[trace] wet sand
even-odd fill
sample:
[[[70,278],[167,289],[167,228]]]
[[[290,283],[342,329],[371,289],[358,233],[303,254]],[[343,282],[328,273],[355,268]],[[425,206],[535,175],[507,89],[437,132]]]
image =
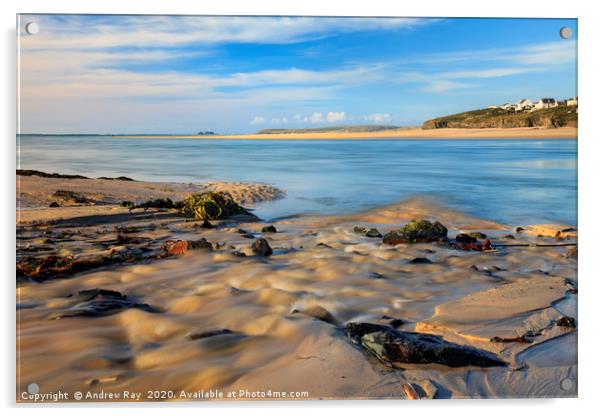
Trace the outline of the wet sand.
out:
[[[209,135],[205,136],[191,135],[172,136],[154,135],[126,136],[114,136],[125,138],[152,139],[168,139],[172,138],[185,139],[226,139],[239,140],[243,139],[254,140],[260,139],[265,140],[325,140],[378,139],[404,140],[421,139],[438,139],[442,140],[449,139],[556,139],[578,138],[578,129],[574,127],[546,128],[521,128],[494,128],[470,129],[450,128],[434,129],[404,128],[374,132],[336,132],[302,133],[254,134],[222,135]]]
[[[168,211],[152,210],[129,213],[106,200],[101,204],[77,204],[47,209],[48,178],[20,179],[20,195],[29,205],[17,217],[17,258],[30,255],[80,256],[111,252],[156,253],[167,240],[197,241],[202,238],[212,243],[212,249],[193,249],[161,259],[149,257],[79,272],[65,278],[50,278],[40,282],[23,278],[17,286],[18,348],[17,388],[20,393],[35,381],[42,391],[139,392],[162,390],[172,392],[166,399],[193,400],[200,391],[249,392],[235,399],[271,399],[265,392],[308,392],[304,399],[380,398],[409,399],[407,385],[421,398],[514,397],[576,397],[576,383],[567,390],[560,385],[565,378],[577,381],[577,328],[558,324],[560,317],[577,318],[577,260],[566,255],[578,236],[568,225],[546,225],[515,233],[515,224],[500,224],[460,213],[418,198],[361,213],[332,216],[300,216],[273,223],[278,232],[261,231],[268,224],[246,217],[211,222],[216,228],[206,228]],[[508,363],[508,367],[450,367],[432,364],[405,364],[393,369],[348,340],[343,325],[349,322],[369,322],[392,326],[396,318],[399,330],[438,334],[450,341],[490,351]],[[400,244],[393,246],[354,231],[356,226],[377,228],[382,234],[414,219],[438,220],[446,226],[452,239],[457,233],[477,230],[488,235],[495,251],[464,251],[439,243]],[[105,316],[56,317],[76,308],[79,291],[98,288],[119,292],[138,304]],[[87,180],[87,193],[138,192],[139,198],[158,195],[141,183]],[[274,252],[268,257],[255,255],[250,245],[264,237]],[[431,263],[413,263],[414,258],[427,258]],[[517,340],[526,335],[530,343]]]

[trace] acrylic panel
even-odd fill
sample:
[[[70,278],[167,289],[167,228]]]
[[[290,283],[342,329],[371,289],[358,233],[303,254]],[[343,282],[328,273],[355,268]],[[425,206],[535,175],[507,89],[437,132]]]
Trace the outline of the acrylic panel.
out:
[[[535,398],[577,396],[577,119],[577,19],[269,17],[20,14],[17,18],[18,80],[16,295],[17,301],[17,402],[54,402],[371,399]]]

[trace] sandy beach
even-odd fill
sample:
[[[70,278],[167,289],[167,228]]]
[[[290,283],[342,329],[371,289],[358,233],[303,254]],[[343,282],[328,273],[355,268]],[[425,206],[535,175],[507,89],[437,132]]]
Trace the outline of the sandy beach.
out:
[[[201,139],[266,140],[327,140],[376,139],[409,140],[418,138],[425,139],[555,139],[578,138],[578,129],[574,127],[561,127],[559,128],[498,128],[464,129],[451,128],[435,129],[404,128],[374,132],[348,133],[336,132],[281,134],[250,134],[228,135],[187,135],[169,136],[165,135],[115,136],[125,138],[156,139],[182,138],[189,139]]]
[[[425,198],[417,197],[358,213],[296,216],[268,223],[250,214],[205,223],[187,218],[170,209],[130,209],[118,206],[121,200],[181,199],[190,193],[212,190],[230,192],[235,200],[246,207],[283,197],[287,191],[267,184],[243,183],[180,184],[98,179],[68,179],[18,175],[17,190],[17,277],[17,391],[24,391],[32,381],[49,390],[100,392],[140,392],[145,400],[149,390],[170,392],[160,400],[190,400],[211,390],[238,393],[237,400],[274,399],[265,392],[287,392],[292,399],[526,397],[576,397],[576,385],[561,384],[563,379],[577,379],[577,231],[572,224],[504,224],[454,211]],[[422,363],[390,362],[379,348],[378,332],[352,339],[349,323],[376,324],[382,333],[417,333],[500,361],[500,366],[446,365],[439,362]],[[398,243],[390,237],[413,220],[439,221],[446,229],[446,237],[428,242]],[[36,269],[24,268],[31,262],[53,258]],[[74,197],[56,200],[59,189]],[[135,399],[121,396],[111,400],[126,401]]]

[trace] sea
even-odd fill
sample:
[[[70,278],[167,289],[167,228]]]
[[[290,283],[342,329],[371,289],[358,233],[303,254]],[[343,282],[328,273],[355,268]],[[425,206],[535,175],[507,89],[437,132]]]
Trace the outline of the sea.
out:
[[[17,168],[97,177],[104,176],[127,176],[137,180],[191,183],[213,181],[239,181],[268,183],[287,191],[287,196],[281,200],[257,204],[254,208],[257,215],[266,220],[305,214],[344,214],[362,211],[419,196],[432,199],[435,203],[479,217],[513,225],[524,225],[549,222],[577,225],[577,141],[573,139],[527,140],[516,139],[450,140],[423,139],[409,140],[240,140],[171,138],[162,139],[75,135],[18,135],[17,140]]]

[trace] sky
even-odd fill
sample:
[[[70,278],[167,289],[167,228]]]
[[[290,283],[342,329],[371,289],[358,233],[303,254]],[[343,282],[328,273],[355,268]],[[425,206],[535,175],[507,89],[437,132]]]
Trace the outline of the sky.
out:
[[[292,128],[366,124],[417,125],[430,118],[527,98],[535,101],[542,97],[567,98],[577,95],[577,19],[484,19],[251,17],[62,15],[20,15],[18,21],[19,133],[86,134],[194,134],[201,131],[229,134],[254,132],[266,128]],[[30,36],[24,29],[29,22],[39,23],[39,33]],[[574,37],[565,40],[559,36],[560,27],[571,27]]]

